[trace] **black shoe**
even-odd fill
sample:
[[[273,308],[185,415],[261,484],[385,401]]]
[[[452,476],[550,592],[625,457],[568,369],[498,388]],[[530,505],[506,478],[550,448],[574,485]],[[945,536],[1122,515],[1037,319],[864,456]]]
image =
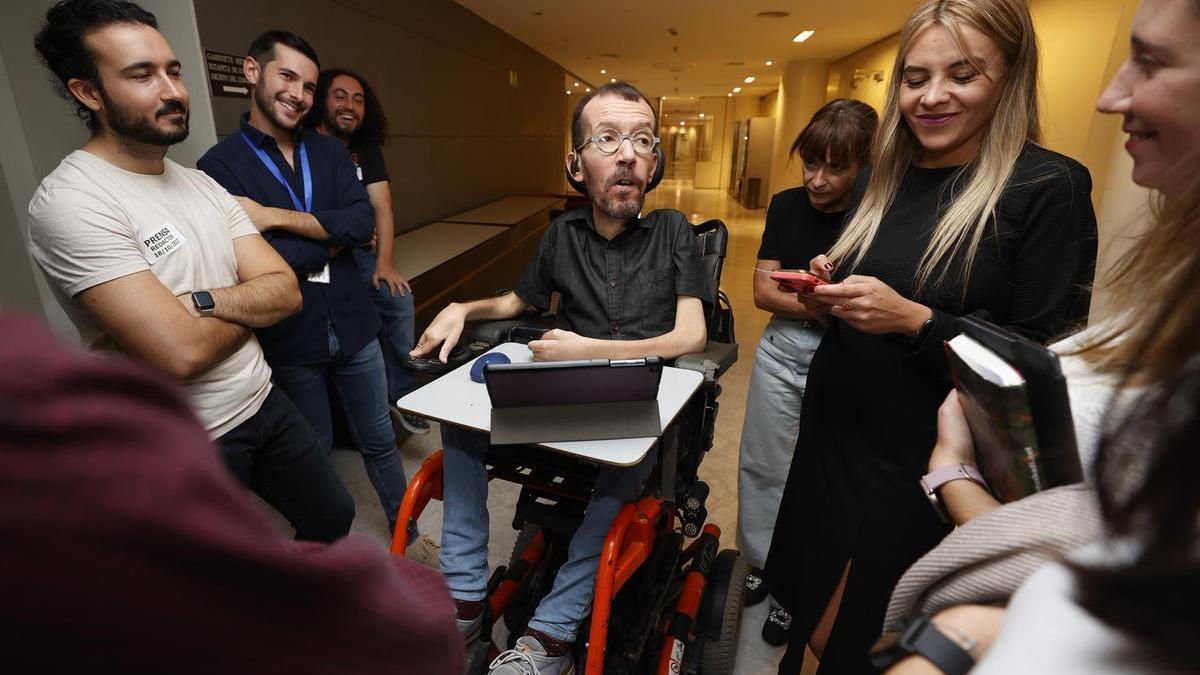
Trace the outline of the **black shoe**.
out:
[[[776,607],[771,610],[768,617],[763,626],[762,633],[763,640],[770,645],[777,647],[787,644],[792,621],[791,614],[782,608]]]
[[[758,604],[766,598],[767,594],[767,589],[764,575],[762,570],[757,567],[752,567],[746,578],[744,590],[744,606],[753,606]]]

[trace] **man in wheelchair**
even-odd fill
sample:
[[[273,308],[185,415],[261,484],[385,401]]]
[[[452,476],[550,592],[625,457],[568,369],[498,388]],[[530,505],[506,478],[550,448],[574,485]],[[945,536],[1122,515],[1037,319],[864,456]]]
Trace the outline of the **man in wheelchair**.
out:
[[[437,352],[444,363],[469,320],[512,318],[529,309],[548,310],[553,292],[560,294],[556,328],[528,345],[537,361],[601,358],[621,359],[657,356],[667,359],[704,350],[707,332],[703,303],[714,297],[696,236],[681,212],[660,210],[639,218],[646,192],[660,180],[663,169],[654,109],[646,97],[622,81],[604,85],[578,103],[572,118],[572,149],[565,158],[572,183],[585,189],[593,204],[564,214],[552,222],[513,293],[446,307],[425,330],[412,353],[413,358]],[[590,608],[601,550],[609,527],[623,503],[637,498],[657,456],[652,451],[638,466],[601,468],[582,522],[568,545],[567,559],[515,647],[497,658],[491,673],[558,675],[575,672],[570,648]],[[488,583],[487,549],[489,529],[485,459],[488,435],[444,425],[443,493],[444,515],[440,564],[457,607],[458,627],[468,645],[480,635]]]

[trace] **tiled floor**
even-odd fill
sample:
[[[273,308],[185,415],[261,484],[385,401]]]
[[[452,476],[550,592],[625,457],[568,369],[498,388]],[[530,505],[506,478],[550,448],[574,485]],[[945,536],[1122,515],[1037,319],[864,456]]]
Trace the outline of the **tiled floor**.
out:
[[[723,390],[714,446],[701,467],[701,474],[711,487],[708,505],[710,520],[722,528],[721,547],[733,547],[737,513],[737,455],[744,413],[746,394],[755,347],[769,316],[753,306],[752,275],[766,210],[745,210],[721,190],[698,190],[691,187],[691,181],[667,180],[647,199],[646,209],[674,208],[683,212],[694,224],[716,217],[725,222],[731,234],[722,287],[734,303],[740,362],[722,378]],[[359,504],[354,529],[385,539],[386,521],[356,453],[349,451],[334,452],[335,464]],[[766,613],[766,602],[745,611],[736,667],[737,675],[762,675],[775,672],[781,651],[767,646],[758,635]],[[490,547],[490,564],[505,564],[516,536],[509,523],[517,490],[514,485],[493,481],[489,497],[489,510],[493,514]],[[407,473],[411,477],[423,459],[440,447],[436,424],[431,435],[402,438],[401,450]],[[435,539],[440,539],[441,502],[433,502],[421,519],[420,528]],[[805,673],[811,672],[812,657]]]

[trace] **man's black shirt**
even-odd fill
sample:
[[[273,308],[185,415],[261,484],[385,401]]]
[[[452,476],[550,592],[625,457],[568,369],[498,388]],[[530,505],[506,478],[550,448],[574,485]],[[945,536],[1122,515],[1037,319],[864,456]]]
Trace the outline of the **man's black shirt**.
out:
[[[627,223],[623,231],[609,241],[595,230],[591,205],[564,214],[552,222],[542,239],[537,253],[514,290],[523,301],[540,309],[548,309],[552,291],[562,294],[556,318],[559,327],[593,339],[634,340],[659,336],[674,329],[677,295],[694,296],[709,304],[715,296],[702,264],[699,242],[683,214],[674,210],[657,210]]]

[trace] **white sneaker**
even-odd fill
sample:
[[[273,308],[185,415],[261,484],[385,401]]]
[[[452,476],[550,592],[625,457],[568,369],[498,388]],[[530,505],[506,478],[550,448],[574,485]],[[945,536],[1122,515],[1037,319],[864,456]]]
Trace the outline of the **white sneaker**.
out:
[[[490,665],[489,675],[572,675],[575,671],[572,655],[568,653],[558,657],[552,657],[547,655],[543,646],[534,637],[526,635],[517,639],[514,649],[501,653]]]
[[[430,568],[440,570],[440,564],[439,560],[440,552],[440,546],[428,536],[420,533],[416,538],[406,546],[404,558],[416,562]]]

